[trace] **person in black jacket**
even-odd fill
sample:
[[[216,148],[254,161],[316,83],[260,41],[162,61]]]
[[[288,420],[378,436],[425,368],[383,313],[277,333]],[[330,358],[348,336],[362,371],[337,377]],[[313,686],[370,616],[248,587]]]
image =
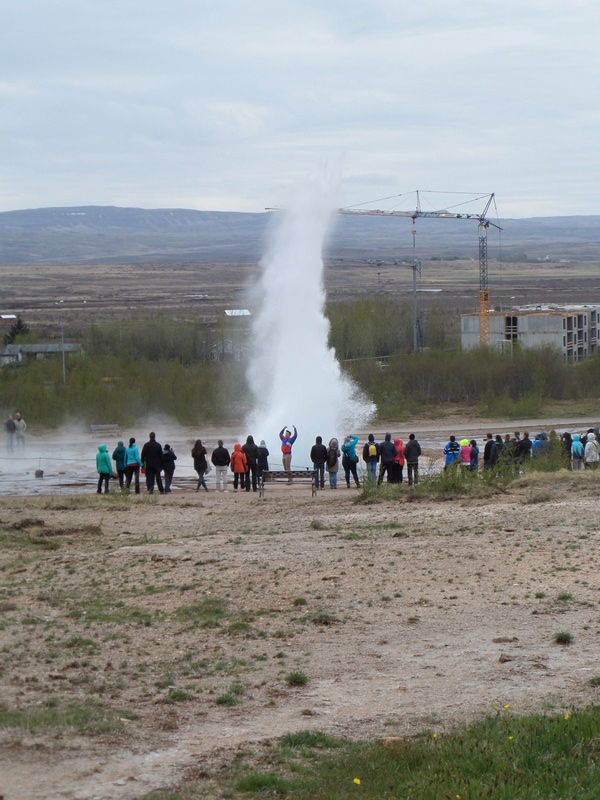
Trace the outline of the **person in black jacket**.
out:
[[[317,488],[324,489],[324,482],[325,464],[328,452],[327,447],[323,445],[321,436],[317,436],[314,444],[311,449],[310,458],[316,471],[316,484]]]
[[[149,437],[149,441],[144,444],[140,456],[146,472],[146,487],[149,494],[153,494],[155,481],[160,494],[164,493],[162,479],[160,474],[163,468],[162,446],[155,440],[155,432],[150,432]]]
[[[486,433],[486,440],[483,457],[484,466],[484,470],[489,470],[497,463],[499,451],[494,441],[492,433]]]
[[[208,488],[205,479],[205,473],[208,467],[208,464],[206,458],[207,452],[200,439],[197,439],[191,452],[194,463],[194,468],[198,475],[198,479],[196,491],[198,492],[202,485],[208,493]]]
[[[421,453],[421,447],[415,437],[414,433],[409,434],[409,440],[406,445],[404,451],[404,455],[407,468],[408,484],[410,486],[418,483],[418,460]]]
[[[387,481],[389,484],[394,460],[397,455],[397,449],[395,445],[391,440],[391,433],[385,433],[385,440],[379,446],[381,464],[379,472],[378,485],[381,484],[384,476],[387,471]]]
[[[215,491],[218,492],[221,490],[221,485],[223,485],[223,492],[228,492],[227,485],[227,469],[230,463],[230,453],[224,446],[223,440],[219,439],[217,448],[212,451],[211,458],[211,463],[215,466],[216,478],[216,487]]]
[[[250,478],[252,482],[252,489],[255,493],[257,490],[257,471],[258,449],[257,445],[255,443],[252,435],[248,435],[246,442],[242,447],[242,450],[246,455],[248,470],[246,474],[246,482],[245,489],[248,493],[250,490]]]
[[[263,438],[258,447],[257,470],[257,480],[260,485],[263,472],[269,471],[269,465],[268,463],[269,451]]]
[[[175,468],[175,460],[178,458],[169,444],[165,444],[163,451],[163,468],[165,479],[165,493],[171,493],[171,485]]]

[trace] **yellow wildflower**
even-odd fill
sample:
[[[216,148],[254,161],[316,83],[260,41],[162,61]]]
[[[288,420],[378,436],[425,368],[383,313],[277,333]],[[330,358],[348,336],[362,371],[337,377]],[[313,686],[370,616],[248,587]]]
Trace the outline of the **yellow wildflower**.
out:
[[[354,782],[356,785],[360,785],[361,782],[359,778],[354,778]]]

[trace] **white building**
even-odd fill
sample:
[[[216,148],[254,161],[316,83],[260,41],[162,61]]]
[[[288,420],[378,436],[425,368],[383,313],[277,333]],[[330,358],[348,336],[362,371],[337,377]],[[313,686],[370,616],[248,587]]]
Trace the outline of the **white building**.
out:
[[[554,346],[562,352],[565,361],[577,361],[588,358],[595,352],[598,346],[598,321],[600,317],[600,303],[598,304],[570,305],[544,304],[515,307],[509,309],[491,311],[489,316],[490,346],[508,351],[517,343],[520,347],[527,348]],[[461,344],[464,349],[471,349],[480,345],[478,314],[461,315]]]

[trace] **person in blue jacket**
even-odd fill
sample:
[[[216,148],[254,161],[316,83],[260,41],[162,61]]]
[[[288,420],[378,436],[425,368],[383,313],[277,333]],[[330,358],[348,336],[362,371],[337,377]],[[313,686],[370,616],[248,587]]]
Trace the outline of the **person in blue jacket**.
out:
[[[112,475],[112,464],[111,459],[105,444],[100,444],[98,447],[98,452],[96,455],[96,464],[99,475],[97,487],[97,493],[102,495],[102,485],[104,482],[104,492],[105,494],[109,493],[109,482]]]
[[[140,454],[135,442],[135,438],[131,437],[129,440],[129,445],[126,449],[125,455],[126,477],[126,487],[128,491],[130,488],[132,479],[135,477],[135,493],[140,494],[140,485],[139,480],[141,461]]]
[[[461,446],[456,440],[455,436],[451,434],[449,442],[445,446],[443,451],[445,458],[444,470],[447,470],[449,466],[458,464],[460,458]]]
[[[347,435],[341,447],[342,457],[342,465],[344,469],[347,488],[350,488],[350,476],[352,475],[357,488],[360,488],[360,483],[357,472],[358,457],[355,450],[358,440],[358,436],[354,435]]]

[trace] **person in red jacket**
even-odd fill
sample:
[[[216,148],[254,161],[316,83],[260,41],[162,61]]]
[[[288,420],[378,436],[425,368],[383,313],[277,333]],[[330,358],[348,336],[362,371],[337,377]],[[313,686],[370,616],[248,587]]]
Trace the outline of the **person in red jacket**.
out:
[[[403,440],[400,438],[395,438],[394,441],[397,453],[394,459],[392,467],[391,480],[392,483],[403,483],[403,470],[405,462]]]
[[[238,492],[238,481],[241,481],[241,489],[244,490],[245,486],[245,477],[248,470],[246,454],[243,451],[240,443],[236,443],[231,458],[230,467],[234,475],[234,492]]]

